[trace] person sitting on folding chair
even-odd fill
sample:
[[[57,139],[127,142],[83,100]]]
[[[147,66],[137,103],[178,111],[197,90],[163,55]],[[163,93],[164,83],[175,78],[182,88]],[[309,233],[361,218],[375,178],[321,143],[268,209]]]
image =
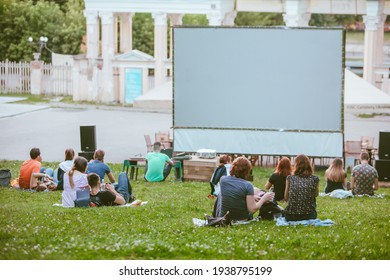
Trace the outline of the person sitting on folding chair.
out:
[[[151,182],[157,182],[164,181],[168,176],[171,170],[174,163],[166,154],[161,153],[161,143],[156,141],[153,145],[153,152],[147,153],[146,157],[145,180]]]

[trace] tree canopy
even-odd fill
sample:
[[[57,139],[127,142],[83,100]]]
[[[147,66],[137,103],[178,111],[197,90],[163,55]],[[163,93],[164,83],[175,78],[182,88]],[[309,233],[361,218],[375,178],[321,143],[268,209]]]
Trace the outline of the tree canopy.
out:
[[[38,0],[40,1],[24,0],[20,1],[16,0],[6,0],[1,2],[0,16],[1,20],[0,47],[2,51],[0,54],[0,61],[7,59],[13,61],[25,60],[28,61],[32,59],[32,53],[39,51],[39,39],[42,35],[48,38],[47,49],[42,49],[42,58],[46,61],[50,61],[50,50],[57,53],[70,54],[79,54],[83,36],[85,33],[85,20],[82,13],[83,9],[84,1],[80,0],[56,1],[64,3],[65,12],[61,10],[60,5],[52,1]],[[30,37],[34,38],[32,44],[27,40]]]

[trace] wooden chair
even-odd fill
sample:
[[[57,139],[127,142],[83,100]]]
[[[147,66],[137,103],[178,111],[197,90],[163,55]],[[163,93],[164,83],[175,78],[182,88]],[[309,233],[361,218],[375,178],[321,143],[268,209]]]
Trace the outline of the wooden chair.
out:
[[[369,155],[369,161],[368,161],[370,165],[373,165],[375,160],[375,155],[377,151],[378,150],[373,147],[374,139],[374,137],[366,136],[362,136],[361,139],[361,147],[362,151],[366,151]]]
[[[156,133],[155,134],[155,141],[161,143],[163,149],[173,148],[172,147],[172,142],[170,138],[170,134],[169,131],[160,131]]]
[[[144,137],[146,144],[147,152],[152,152],[153,150],[153,145],[151,141],[151,139],[149,135],[144,135]]]
[[[368,147],[373,147],[374,137],[366,136],[362,136],[361,139],[361,149],[366,149]]]
[[[360,158],[360,156],[362,149],[362,142],[360,141],[345,141],[345,145],[344,147],[345,155],[344,153],[345,161],[344,159],[345,165],[346,172],[349,167],[352,171],[352,169]]]
[[[170,139],[169,131],[160,131],[156,133],[155,134],[155,141],[158,142],[168,142]]]

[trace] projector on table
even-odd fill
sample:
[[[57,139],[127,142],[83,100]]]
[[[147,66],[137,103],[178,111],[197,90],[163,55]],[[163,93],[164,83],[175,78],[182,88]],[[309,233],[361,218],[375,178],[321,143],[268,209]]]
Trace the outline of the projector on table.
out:
[[[197,149],[196,155],[200,158],[212,159],[216,157],[216,150],[210,149],[199,149],[198,151]]]

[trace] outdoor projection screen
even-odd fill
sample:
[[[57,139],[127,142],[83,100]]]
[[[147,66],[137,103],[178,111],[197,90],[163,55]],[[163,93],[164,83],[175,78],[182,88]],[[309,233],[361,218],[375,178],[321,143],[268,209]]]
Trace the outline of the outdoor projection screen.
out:
[[[344,40],[345,34],[343,29],[295,28],[207,27],[174,27],[173,32],[174,52],[173,101],[173,126],[175,151],[195,152],[199,149],[214,149],[219,153],[279,155],[290,155],[305,154],[309,156],[328,157],[343,157],[343,86],[344,64]]]

